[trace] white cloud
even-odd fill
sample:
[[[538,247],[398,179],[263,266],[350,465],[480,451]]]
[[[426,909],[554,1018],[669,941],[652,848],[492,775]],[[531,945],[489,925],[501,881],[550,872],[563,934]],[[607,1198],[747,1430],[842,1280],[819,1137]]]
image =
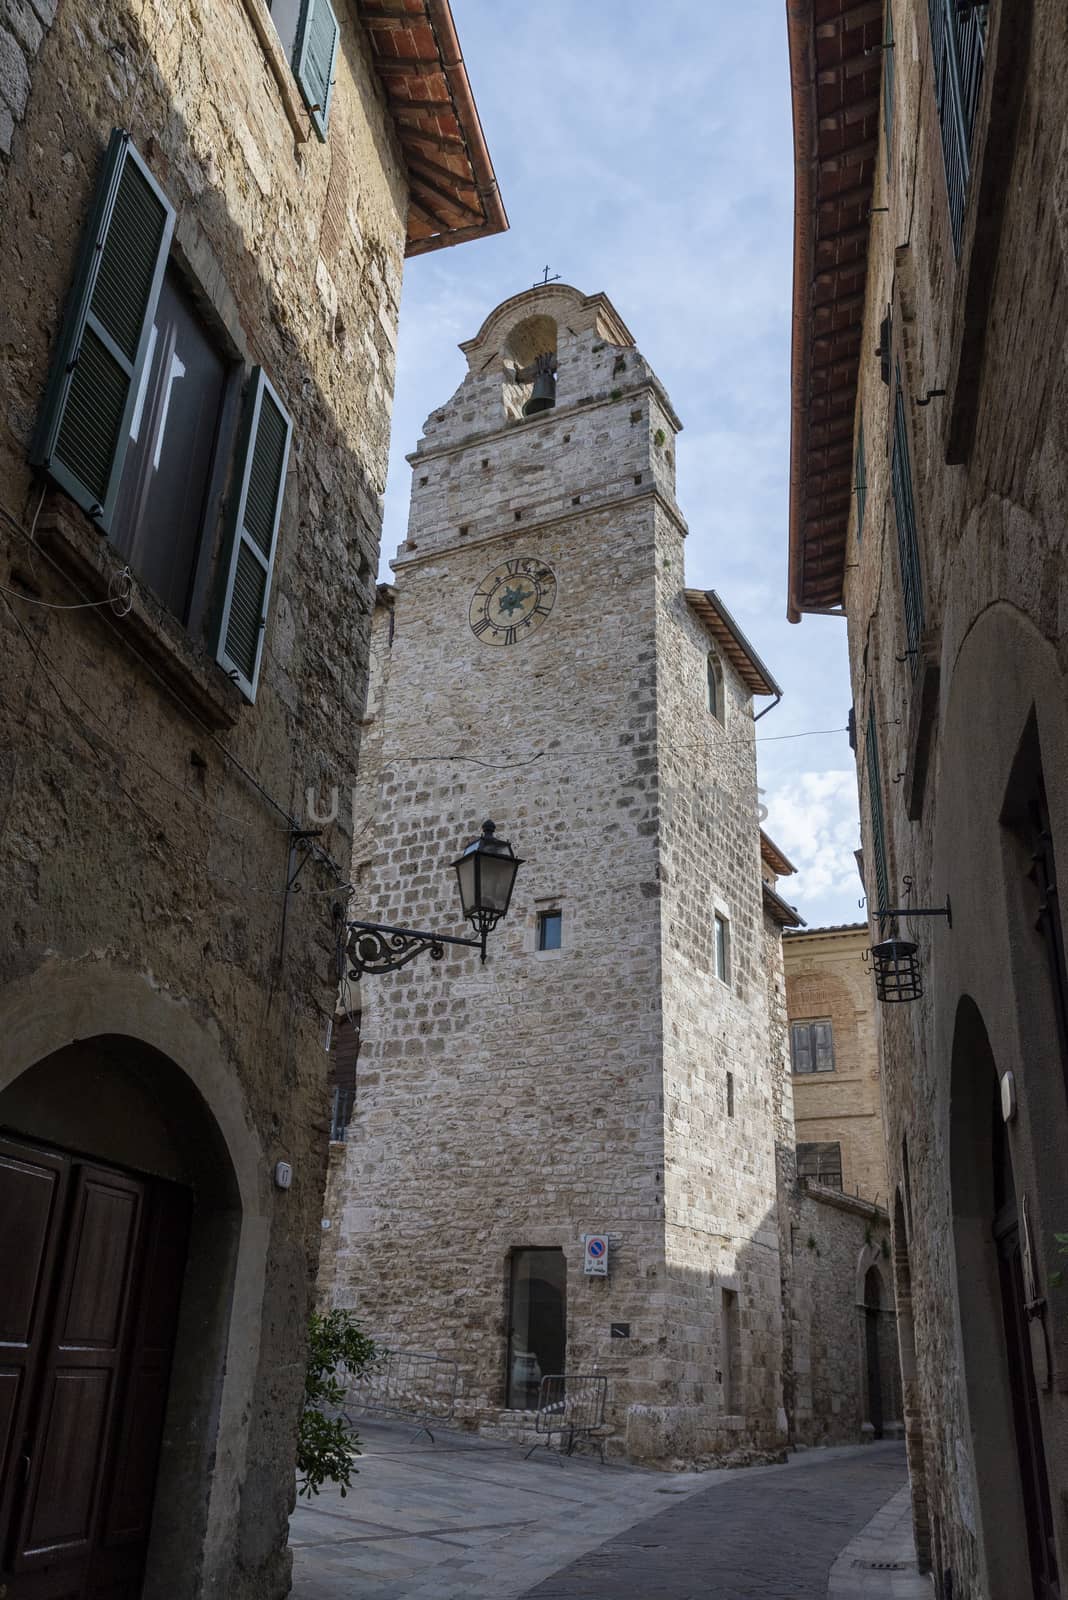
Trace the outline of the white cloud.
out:
[[[765,795],[768,812],[765,829],[799,869],[796,876],[783,880],[779,889],[799,910],[811,926],[827,922],[864,920],[856,901],[864,895],[853,854],[859,843],[859,824],[855,770],[803,771]]]

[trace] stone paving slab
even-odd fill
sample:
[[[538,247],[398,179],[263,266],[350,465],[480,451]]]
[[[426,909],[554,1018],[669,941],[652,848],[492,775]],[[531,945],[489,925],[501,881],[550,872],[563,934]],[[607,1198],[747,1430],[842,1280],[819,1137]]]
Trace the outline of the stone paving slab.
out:
[[[433,1444],[400,1425],[362,1423],[365,1456],[347,1498],[331,1487],[293,1513],[294,1600],[514,1600],[526,1595],[605,1600],[750,1600],[827,1600],[828,1574],[836,1558],[901,1484],[905,1473],[902,1447],[883,1445],[805,1452],[785,1466],[668,1475],[576,1457],[562,1463],[544,1451],[525,1462],[522,1448],[441,1432]],[[832,1600],[853,1600],[849,1589],[838,1589]],[[874,1600],[869,1589],[856,1589],[857,1600]]]

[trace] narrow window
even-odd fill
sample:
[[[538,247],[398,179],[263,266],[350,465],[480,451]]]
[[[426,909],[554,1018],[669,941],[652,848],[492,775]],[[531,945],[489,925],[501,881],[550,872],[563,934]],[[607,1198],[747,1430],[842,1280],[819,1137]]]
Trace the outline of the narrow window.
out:
[[[934,86],[943,152],[954,253],[959,255],[971,165],[971,143],[983,74],[988,6],[984,4],[961,4],[959,0],[928,0],[934,72]]]
[[[714,922],[714,955],[715,975],[725,982],[730,982],[730,940],[728,919],[716,912]]]
[[[192,297],[174,266],[168,263],[152,324],[147,355],[137,390],[111,532],[112,543],[127,557],[131,566],[173,615],[186,622],[207,505],[207,494],[230,363],[198,313]]]
[[[722,666],[715,651],[709,651],[707,658],[706,671],[707,693],[707,709],[719,722],[724,723],[724,695]]]
[[[841,1148],[838,1142],[829,1143],[805,1143],[797,1145],[797,1168],[799,1181],[810,1179],[828,1187],[841,1190],[843,1186]]]
[[[562,1249],[519,1249],[511,1252],[507,1368],[507,1408],[533,1411],[537,1407],[540,1384],[544,1376],[565,1373],[566,1335],[566,1263]]]
[[[355,1103],[356,1087],[356,1073],[360,1039],[360,1014],[356,1013],[352,1020],[347,1016],[335,1021],[330,1049],[329,1082],[331,1097],[331,1116],[330,1139],[335,1142],[345,1140]]]
[[[899,561],[907,648],[914,674],[918,665],[919,647],[924,625],[924,600],[907,429],[905,401],[899,362],[896,368],[893,441],[891,466],[893,495],[898,536]]]
[[[729,1118],[733,1118],[735,1114],[735,1096],[734,1075],[729,1070],[726,1074],[726,1088],[727,1114]]]
[[[723,1412],[728,1415],[737,1414],[740,1406],[741,1381],[741,1343],[738,1298],[737,1291],[724,1288],[721,1292],[721,1353]]]
[[[541,912],[538,915],[537,948],[540,951],[560,949],[562,942],[562,913],[558,910]]]
[[[855,487],[857,512],[856,523],[856,533],[858,545],[862,540],[866,501],[866,466],[864,436],[863,416],[858,423],[858,437],[855,461]]]
[[[833,1032],[830,1020],[823,1019],[816,1021],[800,1021],[791,1023],[791,1052],[793,1073],[800,1075],[834,1070]]]
[[[875,886],[876,911],[889,908],[889,881],[877,735],[874,701],[871,702],[865,744]],[[871,884],[869,879],[869,895],[871,892]]]

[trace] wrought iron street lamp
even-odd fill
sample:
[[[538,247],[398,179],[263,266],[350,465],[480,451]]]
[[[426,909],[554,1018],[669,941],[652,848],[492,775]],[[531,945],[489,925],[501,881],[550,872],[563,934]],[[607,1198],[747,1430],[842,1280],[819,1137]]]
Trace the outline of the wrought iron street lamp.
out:
[[[917,944],[912,940],[899,937],[895,926],[890,935],[870,947],[878,1000],[883,1003],[906,1003],[922,998],[924,992]],[[952,928],[952,909],[948,895],[945,906],[937,908],[900,907],[896,908],[879,908],[875,913],[881,932],[886,921],[896,925],[897,918],[924,917],[946,917],[947,927]],[[911,892],[912,878],[904,878],[905,887]]]
[[[476,930],[478,938],[469,938],[361,921],[345,921],[343,950],[351,966],[347,977],[356,982],[363,976],[398,970],[426,950],[434,961],[443,959],[446,945],[476,947],[485,963],[487,936],[508,911],[516,875],[523,861],[515,856],[509,841],[497,838],[495,824],[487,819],[478,838],[471,841],[452,865],[456,872],[464,916]]]

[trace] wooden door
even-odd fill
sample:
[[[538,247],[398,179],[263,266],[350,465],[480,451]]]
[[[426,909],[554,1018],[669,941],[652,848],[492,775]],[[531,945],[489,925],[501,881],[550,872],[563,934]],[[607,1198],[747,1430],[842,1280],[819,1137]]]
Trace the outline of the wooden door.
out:
[[[0,1176],[15,1204],[10,1212],[0,1196],[0,1259],[22,1261],[18,1312],[2,1319],[0,1357],[11,1355],[9,1405],[10,1425],[0,1506],[0,1577],[11,1600],[135,1600],[141,1589],[188,1232],[189,1198],[181,1189],[31,1146],[0,1140]],[[16,1223],[27,1216],[35,1226],[20,1231]]]

